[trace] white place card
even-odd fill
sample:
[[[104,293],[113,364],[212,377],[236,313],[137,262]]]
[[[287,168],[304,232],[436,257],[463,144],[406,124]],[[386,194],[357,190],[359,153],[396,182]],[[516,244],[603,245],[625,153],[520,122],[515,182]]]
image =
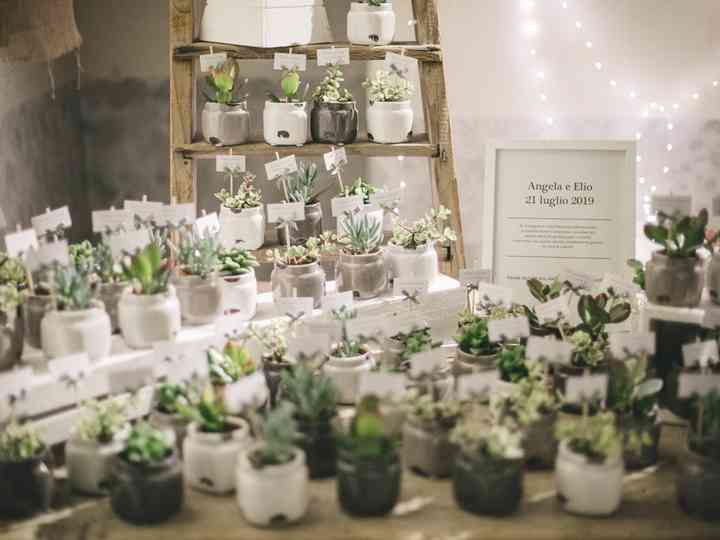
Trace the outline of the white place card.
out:
[[[717,342],[714,340],[702,341],[704,342],[689,343],[682,346],[683,364],[686,367],[690,367],[699,366],[703,368],[716,364],[720,361],[720,355]]]
[[[338,166],[344,166],[348,164],[348,159],[346,149],[343,147],[339,148],[336,148],[324,154],[324,160],[326,169],[331,173],[335,172]]]
[[[118,258],[127,255],[134,255],[136,251],[140,250],[146,247],[151,241],[150,235],[148,230],[143,228],[124,233],[121,233],[110,236],[107,240],[111,253],[114,258]]]
[[[369,372],[363,372],[360,376],[358,387],[358,393],[359,399],[369,394],[373,394],[384,400],[388,400],[399,401],[406,390],[405,384],[406,380],[405,374],[399,373]]]
[[[242,155],[218,155],[216,158],[216,173],[223,173],[229,170],[233,172],[246,172],[246,156]]]
[[[120,210],[101,210],[92,212],[92,222],[93,232],[99,233],[103,233],[107,230],[115,231],[119,229],[123,229],[128,232],[134,228],[134,221],[133,214],[127,210],[124,209]]]
[[[570,283],[575,287],[579,287],[590,290],[600,283],[602,277],[599,275],[580,271],[573,269],[565,269],[559,276],[560,281]]]
[[[405,297],[405,293],[418,296],[417,301],[423,301],[422,297],[426,296],[429,292],[430,282],[426,280],[420,280],[400,278],[395,278],[393,282],[393,296],[400,297]]]
[[[223,397],[228,409],[234,411],[242,410],[247,407],[251,407],[255,408],[263,405],[259,401],[268,397],[268,389],[266,379],[261,370],[244,377],[235,383],[224,386],[224,393]]]
[[[449,290],[430,292],[422,296],[422,303],[423,311],[432,311],[449,309],[458,312],[462,311],[465,307],[467,299],[467,291],[462,288],[457,288]]]
[[[484,301],[486,297],[493,303],[498,304],[503,304],[508,306],[512,303],[513,293],[512,288],[481,282],[478,286],[477,294],[480,299]]]
[[[332,217],[340,217],[346,212],[353,212],[357,210],[362,210],[364,206],[363,196],[350,196],[348,197],[334,197],[331,201]]]
[[[720,392],[720,375],[714,374],[680,373],[678,379],[678,398],[688,398],[694,395],[704,396],[714,391]]]
[[[27,393],[31,387],[33,375],[33,371],[31,367],[22,367],[24,368],[15,369],[11,371],[0,373],[0,399],[6,400],[11,397],[18,398],[23,394],[23,392]]]
[[[288,315],[294,318],[301,316],[309,316],[313,314],[314,299],[310,297],[283,297],[274,299],[275,309],[278,316],[283,316]]]
[[[656,341],[654,332],[647,333],[614,333],[609,336],[610,351],[613,356],[618,359],[622,359],[630,355],[642,354],[655,355]]]
[[[243,314],[235,314],[231,315],[227,315],[223,316],[216,321],[215,326],[216,333],[226,339],[242,335],[246,330],[249,323],[243,316]]]
[[[337,311],[343,308],[347,310],[352,310],[354,306],[354,296],[353,291],[347,291],[345,292],[332,294],[323,296],[321,300],[322,310],[326,313],[330,314],[334,311]]]
[[[569,299],[566,295],[562,295],[545,303],[537,304],[534,308],[534,310],[541,323],[555,321],[562,319],[568,319],[570,315]]]
[[[221,53],[206,54],[200,55],[199,59],[200,67],[200,72],[205,73],[210,72],[211,68],[217,68],[221,66],[227,59],[227,52],[219,52]]]
[[[298,337],[291,336],[287,340],[287,348],[289,356],[297,360],[303,357],[311,358],[317,356],[322,356],[328,354],[330,349],[330,340],[328,335],[316,334],[308,334]]]
[[[608,377],[604,374],[597,374],[595,375],[586,375],[574,377],[568,377],[566,381],[565,396],[565,400],[570,403],[581,403],[588,400],[597,399],[604,400],[606,396]]]
[[[373,317],[361,316],[355,319],[351,319],[346,322],[346,326],[349,336],[353,338],[372,336],[378,333],[387,331],[387,335],[394,335],[388,331],[387,326],[392,325],[392,320],[385,316]]]
[[[39,246],[37,250],[37,257],[39,265],[48,265],[56,263],[62,266],[66,266],[70,264],[69,249],[67,240],[60,240],[55,242],[45,243]]]
[[[448,367],[447,352],[442,348],[436,348],[413,355],[410,359],[410,372],[413,377],[417,377],[426,374],[430,374]]]
[[[488,322],[488,329],[489,339],[494,342],[498,342],[504,339],[511,340],[530,336],[529,327],[529,323],[527,317],[512,317],[496,320],[492,320]]]
[[[411,57],[398,54],[397,53],[387,52],[385,58],[384,62],[386,70],[399,76],[405,79],[410,78],[418,66],[418,61]]]
[[[272,161],[265,164],[266,174],[269,181],[273,181],[282,176],[291,174],[298,171],[298,165],[295,155],[291,155],[284,158]]]
[[[566,365],[570,364],[573,351],[573,345],[567,342],[553,338],[543,338],[535,336],[530,336],[527,341],[526,356],[529,360],[541,361],[552,364],[561,364]]]
[[[158,225],[163,226],[180,226],[181,224],[192,225],[196,219],[196,207],[194,203],[184,203],[182,204],[166,205],[162,207],[160,214],[157,218]]]
[[[328,49],[317,49],[317,62],[318,66],[337,65],[346,65],[350,64],[350,48],[332,48]]]
[[[285,53],[275,53],[274,58],[274,70],[286,70],[295,69],[298,71],[306,71],[307,67],[307,55],[303,54]]]
[[[214,213],[207,214],[196,219],[194,225],[197,235],[202,238],[215,235],[220,232],[221,228],[217,212],[212,212]]]
[[[499,371],[497,370],[491,370],[482,372],[459,376],[457,382],[457,397],[461,400],[467,400],[476,398],[485,399],[495,390],[501,381]]]
[[[80,353],[53,359],[48,362],[48,369],[50,373],[56,380],[67,379],[78,381],[85,377],[90,372],[90,361],[87,353]]]
[[[156,378],[155,373],[153,368],[148,366],[139,366],[131,368],[127,368],[113,369],[107,373],[108,385],[111,394],[115,394],[135,391],[140,388],[154,384]]]
[[[705,312],[703,317],[702,326],[706,328],[712,328],[710,329],[720,328],[720,308],[717,308],[709,306],[705,308]]]
[[[275,203],[267,205],[267,219],[269,223],[277,223],[282,221],[286,222],[295,221],[305,221],[305,208],[304,203],[299,202],[297,203]]]
[[[125,200],[123,205],[124,209],[130,212],[133,217],[137,216],[144,221],[151,219],[155,219],[159,217],[164,205],[162,202],[150,201],[145,201]]]
[[[679,213],[684,216],[689,215],[692,211],[692,196],[674,195],[653,195],[651,199],[651,205],[654,212],[662,212],[668,215],[672,215]]]
[[[57,209],[49,211],[31,218],[32,225],[39,237],[49,231],[53,231],[60,227],[69,228],[72,226],[72,222],[68,206],[64,206]]]
[[[491,284],[492,280],[492,270],[486,269],[461,269],[459,273],[459,280],[462,286],[466,287],[469,285],[479,286],[480,283],[486,283]]]
[[[577,326],[583,323],[578,310],[578,306],[581,296],[577,294],[571,292],[567,294],[568,300],[569,312],[568,321],[571,326]]]
[[[402,202],[404,194],[404,188],[398,188],[391,190],[385,190],[370,194],[369,199],[371,203],[379,207],[390,208],[395,208]]]
[[[30,249],[37,249],[39,244],[36,232],[33,228],[20,231],[5,235],[5,240],[6,250],[9,256],[14,257],[19,257],[23,254],[27,254]]]
[[[605,290],[612,288],[616,294],[632,296],[642,292],[642,289],[636,284],[620,276],[609,273],[604,273],[600,289]]]
[[[208,364],[206,354],[206,340],[199,340],[191,342],[166,341],[154,343],[153,348],[157,364],[162,362],[167,364],[167,381],[172,384],[178,384],[197,379],[205,379],[208,375]]]

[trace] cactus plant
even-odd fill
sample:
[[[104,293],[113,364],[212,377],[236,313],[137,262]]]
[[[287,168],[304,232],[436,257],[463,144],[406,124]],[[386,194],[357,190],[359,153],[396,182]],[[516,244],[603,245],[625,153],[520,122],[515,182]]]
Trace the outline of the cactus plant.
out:
[[[198,276],[204,279],[211,275],[217,269],[219,260],[220,246],[218,239],[214,236],[210,235],[202,237],[194,233],[184,231],[181,235],[180,242],[176,249],[177,253],[178,262],[183,273],[187,275]]]
[[[152,242],[147,246],[131,258],[126,258],[123,262],[126,274],[132,282],[134,294],[142,295],[154,295],[167,292],[170,273],[167,263],[162,257],[162,251],[160,246],[157,242]]]
[[[377,193],[381,190],[367,181],[363,177],[359,177],[349,186],[343,186],[342,190],[339,194],[340,197],[345,197],[358,196],[362,197],[364,204],[370,204],[370,195]]]

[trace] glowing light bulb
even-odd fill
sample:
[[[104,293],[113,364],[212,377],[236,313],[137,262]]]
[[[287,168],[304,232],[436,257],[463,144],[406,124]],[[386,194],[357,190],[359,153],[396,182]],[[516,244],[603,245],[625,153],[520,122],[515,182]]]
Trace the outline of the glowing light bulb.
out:
[[[592,48],[593,44],[591,41],[586,41],[585,45],[586,45],[587,48]]]
[[[643,199],[645,203],[649,203],[650,201],[650,196],[646,195],[643,198]]]
[[[529,37],[533,37],[537,35],[539,31],[539,25],[537,21],[533,20],[530,20],[525,23],[524,28],[524,33]]]
[[[582,22],[577,20],[575,24],[576,28],[581,29],[582,27]]]
[[[551,117],[547,117],[547,119],[546,120],[548,125],[553,125],[554,121],[555,120]]]
[[[638,163],[642,161],[642,155],[637,155],[636,160]]]
[[[640,184],[645,184],[646,180],[646,178],[644,177],[639,177],[639,180],[638,180]]]
[[[404,156],[398,156],[398,161],[402,161],[404,160]]]
[[[604,65],[600,62],[597,62],[594,64],[597,70],[602,70],[603,66]]]
[[[540,79],[544,79],[545,77],[545,75],[543,71],[538,71],[537,74],[537,78]]]
[[[716,80],[712,82],[713,86],[714,87],[718,87],[720,85],[720,81]]]
[[[666,150],[669,152],[673,150],[673,145],[671,144],[667,144],[666,146]]]
[[[655,102],[651,102],[649,105],[650,109],[655,110],[658,108],[658,104]]]
[[[643,134],[640,132],[636,132],[635,134],[635,138],[638,140],[640,140],[642,138]]]
[[[617,82],[614,80],[610,80],[609,83],[612,87],[616,87],[617,86]]]
[[[692,98],[695,100],[698,100],[700,96],[699,93],[696,92],[692,94]]]
[[[668,166],[664,166],[663,168],[663,172],[664,174],[668,174],[670,172],[670,168]]]
[[[656,192],[657,188],[657,186],[653,185],[652,185],[650,189],[652,193]]]
[[[531,55],[534,56],[538,53],[537,52],[536,49],[531,49],[530,52]]]
[[[540,94],[540,100],[544,102],[547,101],[547,96],[544,94]]]
[[[633,90],[631,91],[630,91],[628,95],[629,95],[630,99],[635,99],[637,97],[637,93]]]
[[[565,9],[569,8],[568,7],[568,3],[565,1],[562,2],[562,7]]]
[[[679,105],[678,103],[674,103],[673,105],[673,109],[678,110],[680,106]]]
[[[674,129],[674,124],[671,122],[667,124],[667,128],[670,132],[671,131]]]
[[[400,186],[401,190],[402,189],[406,188],[407,185],[405,181],[401,181]]]
[[[661,112],[665,112],[665,107],[662,105],[659,106],[659,111]]]

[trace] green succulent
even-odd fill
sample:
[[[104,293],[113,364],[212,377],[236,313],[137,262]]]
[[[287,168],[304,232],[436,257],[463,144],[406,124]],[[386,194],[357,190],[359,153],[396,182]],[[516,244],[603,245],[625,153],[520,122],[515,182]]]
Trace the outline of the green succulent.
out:
[[[386,433],[384,420],[380,408],[380,400],[377,395],[369,394],[362,397],[357,407],[348,431],[340,434],[338,438],[338,448],[358,461],[381,461],[392,462],[396,460],[396,441]]]
[[[197,402],[200,398],[196,389],[188,384],[176,384],[164,383],[157,387],[155,396],[156,402],[156,407],[161,413],[172,415],[179,414],[178,407],[178,403],[191,404]]]
[[[301,84],[301,79],[296,67],[283,70],[280,85],[283,96],[281,99],[271,92],[267,94],[270,101],[278,103],[283,102],[287,103],[298,102],[297,95],[300,90]]]
[[[558,440],[566,441],[573,452],[585,456],[591,463],[603,463],[607,460],[616,457],[623,451],[623,438],[616,428],[615,413],[607,411],[591,416],[584,416],[579,420],[557,422],[555,433]]]
[[[500,372],[501,379],[508,382],[516,383],[527,378],[529,374],[525,355],[526,351],[524,346],[518,345],[516,346],[503,348],[498,355],[497,366]]]
[[[121,455],[127,462],[144,467],[158,464],[164,461],[172,455],[174,450],[172,442],[168,434],[161,430],[155,428],[145,422],[134,425],[129,434],[125,450]]]
[[[696,257],[696,251],[704,246],[706,242],[706,230],[708,222],[708,211],[704,209],[696,216],[685,216],[678,213],[670,215],[659,211],[656,224],[649,223],[645,225],[644,230],[646,237],[663,248],[663,253],[671,257]]]
[[[519,460],[525,457],[522,444],[523,438],[523,432],[509,422],[493,424],[488,430],[488,425],[480,415],[469,415],[465,418],[461,419],[451,432],[450,439],[467,457],[474,458],[483,455],[495,460]]]
[[[490,341],[488,330],[488,320],[474,315],[471,321],[466,321],[460,328],[460,335],[454,338],[462,352],[475,356],[493,354],[498,351],[498,345]]]
[[[318,237],[311,237],[307,239],[305,245],[291,246],[283,251],[276,249],[267,251],[268,257],[276,264],[283,266],[291,266],[308,264],[319,261],[322,252],[326,250],[333,250],[336,237],[333,233],[325,232]]]
[[[14,257],[10,257],[5,253],[0,253],[0,284],[5,285],[9,284],[18,289],[24,289],[27,285],[27,277],[26,270],[21,260]]]
[[[294,445],[299,435],[295,418],[295,408],[289,401],[283,401],[275,409],[268,412],[260,426],[260,432],[261,446],[248,455],[251,465],[257,469],[261,469],[268,466],[282,465],[289,462],[294,458],[296,450]]]
[[[176,407],[179,413],[187,420],[197,424],[200,430],[207,433],[225,433],[229,430],[228,415],[221,400],[216,395],[212,387],[208,386],[198,401],[190,403],[182,399],[176,400]]]
[[[578,328],[590,334],[595,340],[606,337],[605,328],[607,324],[614,324],[621,323],[628,319],[632,313],[632,306],[625,298],[617,294],[611,289],[596,296],[588,295],[582,295],[578,303],[578,313],[582,322]]]
[[[282,397],[293,404],[296,417],[305,423],[313,424],[328,421],[337,414],[337,401],[339,397],[339,392],[331,379],[322,373],[316,373],[311,369],[302,365],[298,365],[290,369],[281,371]]]
[[[72,265],[67,267],[57,267],[53,274],[52,292],[58,309],[66,311],[75,311],[90,309],[93,299],[92,286],[87,276],[80,273]]]
[[[590,333],[582,330],[577,330],[568,337],[567,341],[573,345],[572,364],[578,367],[587,368],[593,368],[605,362],[608,345],[607,341],[603,338],[594,339]]]
[[[46,449],[46,445],[38,433],[32,426],[27,424],[23,425],[18,424],[14,419],[0,432],[0,462],[18,462],[26,460],[36,456]]]
[[[607,409],[614,411],[618,416],[629,415],[639,418],[646,418],[655,414],[657,410],[658,396],[663,386],[662,380],[652,378],[648,380],[648,360],[647,355],[642,354],[629,357],[621,361],[612,361],[609,365],[608,392],[606,402]]]
[[[17,312],[18,307],[25,301],[25,294],[17,289],[15,285],[11,284],[0,285],[0,312],[8,316]]]
[[[431,330],[428,326],[421,328],[415,328],[406,333],[399,333],[392,337],[394,341],[399,342],[401,350],[400,357],[401,361],[405,362],[410,360],[413,355],[440,347],[443,343],[432,340]]]
[[[240,181],[236,189],[232,188],[233,192],[223,189],[214,196],[220,201],[223,206],[233,211],[240,211],[245,209],[258,208],[262,203],[262,193],[256,188],[254,184],[256,177],[253,173],[238,171],[225,167],[224,174],[232,179],[239,175]]]
[[[124,275],[122,265],[116,262],[109,245],[103,242],[99,242],[94,249],[93,258],[95,267],[94,270],[101,283],[107,284],[124,282],[128,277]]]
[[[81,242],[69,245],[69,254],[70,260],[77,272],[85,276],[90,276],[94,274],[96,265],[94,257],[95,252],[93,246],[87,239]]]
[[[347,326],[347,321],[353,319],[357,318],[357,310],[348,309],[344,306],[338,310],[333,310],[332,315],[333,319],[339,321],[341,326],[341,336],[339,342],[334,347],[332,351],[332,356],[339,358],[354,358],[362,355],[366,353],[366,349],[364,345],[364,339],[354,339],[350,337]]]
[[[241,248],[233,248],[220,251],[218,267],[220,273],[229,276],[237,276],[246,274],[252,271],[253,268],[260,265],[253,254],[246,250]]]
[[[442,206],[437,209],[433,209],[423,218],[412,223],[407,223],[396,219],[392,237],[390,241],[392,244],[406,249],[415,250],[433,243],[438,242],[443,243],[456,241],[457,237],[454,231],[449,227],[445,226],[445,223],[449,218],[451,211]]]
[[[210,235],[202,237],[194,233],[184,231],[180,237],[180,242],[177,248],[177,259],[181,269],[186,275],[197,276],[203,279],[207,278],[217,270],[219,262],[219,255],[221,247],[217,237]]]
[[[437,428],[447,430],[453,428],[462,416],[462,405],[460,401],[455,399],[439,399],[435,392],[422,394],[416,391],[411,391],[406,398],[408,413],[417,419],[430,430]]]
[[[512,392],[508,394],[492,394],[490,402],[490,407],[494,418],[500,421],[510,418],[522,427],[526,428],[547,416],[556,412],[559,407],[559,402],[555,395],[548,391],[543,363],[528,359],[525,364],[527,371],[527,376],[516,383]]]
[[[234,97],[234,92],[238,77],[239,72],[238,63],[233,59],[228,59],[222,65],[215,67],[211,67],[210,74],[206,77],[206,81],[213,92],[208,92],[203,89],[207,99],[212,102],[228,105],[238,104]]]
[[[414,88],[413,84],[393,73],[381,70],[376,73],[375,78],[366,80],[362,85],[367,91],[369,101],[371,105],[378,102],[400,102],[409,100],[414,92]]]
[[[717,461],[720,461],[720,393],[714,390],[702,397],[695,395],[692,401],[692,419],[690,423],[690,429],[688,436],[691,448],[700,453]],[[702,406],[702,421],[699,412]]]
[[[646,279],[645,272],[645,268],[644,264],[640,261],[635,259],[628,259],[627,264],[633,272],[633,282],[637,285],[643,290],[645,290]]]
[[[286,363],[287,347],[287,334],[289,330],[289,324],[275,319],[271,324],[263,326],[251,325],[247,328],[247,333],[244,339],[246,342],[253,339],[258,343],[263,350],[266,357],[277,363]]]
[[[380,189],[366,181],[363,177],[359,177],[349,186],[344,186],[342,191],[339,194],[340,197],[347,197],[358,196],[362,197],[364,204],[370,204],[370,196],[381,191]]]
[[[223,385],[235,383],[242,378],[255,372],[257,368],[254,361],[245,347],[233,341],[228,341],[222,352],[214,348],[208,349],[207,354],[210,379],[213,384]]]
[[[527,280],[527,286],[529,291],[535,299],[542,303],[544,303],[561,296],[567,289],[569,284],[556,279],[549,283],[544,283],[540,279],[532,278]]]
[[[342,250],[352,255],[362,255],[376,253],[382,245],[383,239],[382,223],[375,220],[370,220],[368,214],[361,217],[356,217],[355,213],[349,211],[345,213],[345,218],[342,222],[342,232],[338,240]]]
[[[113,438],[127,426],[128,418],[127,403],[116,400],[106,400],[102,402],[92,401],[85,404],[85,409],[88,414],[81,419],[77,427],[77,433],[80,438],[85,441],[107,444],[113,441]]]
[[[158,243],[152,242],[147,246],[132,257],[124,260],[124,266],[126,274],[132,282],[135,294],[144,295],[153,295],[166,293],[168,289],[168,284],[170,272],[166,262],[162,257],[162,249]]]
[[[298,169],[297,173],[287,176],[287,187],[289,202],[300,202],[306,205],[316,204],[319,194],[314,192],[315,186],[319,178],[317,165],[312,162],[307,162],[303,160],[298,162]]]
[[[348,89],[343,87],[344,78],[342,69],[336,65],[328,65],[326,74],[322,81],[316,88],[313,93],[313,99],[316,104],[327,103],[345,103],[354,101],[353,95]]]

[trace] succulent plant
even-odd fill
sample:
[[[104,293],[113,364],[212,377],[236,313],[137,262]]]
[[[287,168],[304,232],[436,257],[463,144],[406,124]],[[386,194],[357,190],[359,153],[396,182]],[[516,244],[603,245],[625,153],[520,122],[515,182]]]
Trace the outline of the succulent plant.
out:
[[[161,247],[158,243],[153,242],[130,258],[125,258],[123,263],[126,274],[132,282],[134,294],[143,295],[153,295],[166,293],[168,289],[168,283],[170,272],[166,261],[163,260]]]
[[[529,291],[535,299],[542,303],[544,303],[559,297],[571,287],[571,284],[567,282],[563,282],[556,278],[551,283],[543,283],[540,279],[532,278],[527,280],[527,286]]]
[[[381,399],[373,394],[369,394],[362,397],[357,407],[349,428],[347,432],[341,433],[338,439],[338,445],[342,450],[351,455],[358,461],[395,460],[397,442],[386,433],[384,421],[380,408]]]
[[[692,405],[693,420],[689,423],[691,428],[688,434],[690,445],[692,449],[719,462],[720,460],[720,394],[716,389],[703,396],[693,396]],[[702,407],[702,416],[699,412]]]
[[[371,184],[362,177],[358,177],[350,186],[343,186],[342,190],[339,194],[340,197],[345,197],[358,196],[362,197],[364,204],[370,204],[370,196],[381,191],[379,188]]]
[[[212,387],[208,386],[204,391],[199,400],[191,403],[181,399],[176,402],[176,406],[179,413],[187,420],[197,424],[200,430],[207,433],[224,433],[229,430],[228,415],[222,402],[215,393]]]
[[[370,220],[368,214],[358,218],[357,212],[351,212],[345,212],[345,218],[342,222],[342,232],[338,238],[338,243],[342,251],[352,255],[362,255],[376,253],[381,247],[383,240],[383,234],[381,223],[375,220]]]
[[[17,258],[8,256],[6,253],[0,253],[0,285],[5,285],[9,284],[18,289],[24,289],[27,285],[27,275],[26,270],[21,260]]]
[[[260,427],[261,446],[249,454],[250,463],[257,469],[261,469],[267,466],[276,466],[290,462],[294,457],[296,451],[294,444],[298,437],[297,424],[294,417],[296,408],[290,403],[286,401],[281,403],[266,415]]]
[[[27,424],[22,425],[13,420],[0,432],[0,462],[17,462],[26,460],[36,456],[47,448],[46,445],[38,433],[32,426]]]
[[[219,256],[218,269],[221,274],[229,276],[237,276],[249,273],[255,267],[259,265],[257,259],[247,250],[240,248],[232,248],[220,252]]]
[[[102,444],[107,444],[112,442],[113,438],[125,428],[128,424],[127,403],[112,399],[101,402],[95,401],[91,401],[85,404],[85,408],[87,413],[80,421],[77,426],[77,434],[82,440]]]
[[[332,314],[333,318],[339,321],[341,325],[341,335],[340,339],[334,346],[331,353],[334,358],[354,358],[362,355],[366,353],[364,342],[370,340],[362,338],[354,339],[350,337],[347,327],[347,321],[357,317],[357,310],[348,310],[345,306],[339,310],[335,310]]]
[[[206,86],[202,87],[203,92],[209,101],[226,105],[235,105],[245,100],[246,96],[240,97],[236,97],[236,92],[244,85],[239,83],[238,77],[239,73],[238,63],[233,59],[228,59],[222,65],[215,67],[211,67],[209,75],[205,78]]]
[[[607,408],[619,415],[630,415],[640,418],[644,418],[655,414],[657,410],[658,396],[663,386],[662,380],[653,378],[648,379],[648,360],[647,355],[642,355],[631,356],[620,361],[612,361],[609,366],[608,390],[606,402]]]
[[[240,181],[236,191],[234,185],[229,191],[223,188],[220,192],[215,193],[215,197],[220,201],[223,206],[231,210],[236,211],[259,207],[262,203],[262,194],[254,185],[257,176],[252,173],[236,171],[226,167],[224,174],[234,179],[235,176],[240,176]]]
[[[500,373],[501,379],[508,382],[515,383],[527,378],[529,374],[525,354],[525,347],[521,345],[506,347],[501,350],[498,355],[497,366]]]
[[[108,244],[101,242],[95,246],[93,256],[95,267],[95,272],[100,282],[105,284],[116,283],[127,281],[127,277],[123,271],[122,265],[116,261]]]
[[[70,244],[68,249],[70,260],[76,271],[85,276],[91,276],[95,271],[94,249],[92,245],[87,239],[79,243]]]
[[[289,325],[283,321],[275,320],[271,324],[260,327],[256,325],[250,325],[247,330],[244,340],[246,342],[252,339],[256,340],[264,352],[264,355],[272,361],[282,363],[286,363],[287,347],[287,334],[289,330]]]
[[[414,250],[435,242],[454,242],[457,238],[455,232],[444,224],[452,212],[441,205],[438,209],[433,209],[425,217],[411,224],[396,219],[392,237],[390,241],[392,244],[407,249]]]
[[[197,402],[200,398],[199,393],[194,387],[187,384],[176,384],[164,383],[157,387],[155,399],[156,401],[156,409],[165,414],[173,415],[179,413],[177,403],[189,404]]]
[[[353,95],[348,89],[343,87],[344,78],[342,69],[336,65],[328,65],[325,76],[313,93],[313,99],[316,104],[327,103],[350,102],[354,101]]]
[[[460,327],[460,335],[454,338],[462,352],[475,356],[493,354],[498,351],[498,345],[490,341],[488,330],[488,323],[487,319],[481,317],[473,316],[472,321],[466,321]]]
[[[17,308],[24,302],[25,294],[17,289],[15,285],[11,284],[0,285],[0,312],[8,316],[17,312]]]
[[[80,273],[72,265],[67,267],[57,267],[53,274],[52,292],[58,309],[68,311],[76,311],[90,309],[93,298],[92,287],[88,277]]]
[[[182,231],[180,238],[180,242],[177,248],[177,256],[178,262],[183,273],[187,275],[196,276],[205,279],[216,271],[219,263],[220,244],[216,236],[210,235],[202,237],[197,234],[186,231]]]
[[[298,169],[297,173],[290,175],[286,179],[289,202],[301,202],[308,205],[317,203],[319,193],[314,192],[315,186],[319,177],[317,165],[315,163],[302,160],[298,162]]]
[[[298,365],[290,369],[281,371],[281,377],[282,397],[294,405],[294,411],[297,418],[306,423],[314,424],[331,420],[337,413],[337,402],[339,393],[332,380],[322,373],[316,373],[311,369],[302,365]]]
[[[484,456],[494,460],[519,460],[525,457],[522,444],[523,434],[521,430],[510,421],[495,423],[489,427],[480,414],[469,414],[458,422],[451,432],[450,440],[467,456],[473,458]]]
[[[210,379],[213,384],[223,385],[235,383],[242,378],[255,372],[257,367],[254,361],[245,347],[238,343],[232,340],[227,342],[222,351],[212,348],[208,349],[207,354]]]
[[[406,402],[408,413],[415,417],[425,426],[430,430],[437,428],[447,430],[453,428],[462,417],[463,411],[461,402],[455,399],[440,399],[437,392],[421,394],[415,389],[409,392],[406,398]]]
[[[573,347],[572,362],[574,366],[585,368],[593,368],[605,362],[608,345],[606,340],[601,337],[594,339],[591,334],[583,330],[576,330],[566,339]]]
[[[276,249],[267,251],[268,257],[276,264],[283,266],[291,266],[308,264],[319,261],[322,251],[327,250],[333,250],[336,237],[333,233],[326,232],[317,237],[311,237],[307,239],[305,245],[291,246],[283,251]]]
[[[407,101],[414,94],[414,86],[408,81],[393,73],[381,70],[377,72],[374,79],[369,79],[363,82],[363,86],[367,91],[369,101],[371,105],[377,102],[396,102]]]
[[[431,330],[429,327],[417,327],[406,333],[398,333],[391,338],[398,342],[401,348],[400,356],[401,362],[407,362],[416,354],[440,347],[442,343],[432,339]]]
[[[125,451],[121,455],[124,459],[130,463],[141,466],[149,466],[163,462],[173,454],[173,444],[168,434],[161,430],[153,428],[150,424],[144,422],[134,425],[129,434]]]
[[[628,319],[632,313],[632,306],[625,298],[616,294],[612,289],[594,296],[590,295],[582,295],[578,303],[578,313],[582,323],[577,327],[592,336],[594,340],[605,337],[605,328],[607,324],[614,324],[621,323]]]
[[[602,463],[619,455],[623,449],[622,436],[616,429],[615,415],[611,412],[601,412],[592,416],[584,416],[579,420],[573,420],[558,422],[555,432],[557,440],[565,440],[573,452],[584,456],[592,463]]]
[[[297,97],[301,87],[301,79],[299,74],[297,68],[283,69],[280,84],[283,96],[284,97],[280,98],[270,91],[267,95],[270,101],[278,103],[279,102],[291,103],[299,101]]]
[[[706,230],[708,222],[708,211],[704,209],[696,216],[685,216],[677,213],[672,216],[659,211],[656,224],[649,223],[645,225],[644,230],[646,237],[663,248],[661,252],[671,257],[696,257],[696,251],[706,244]]]
[[[512,418],[518,425],[526,428],[544,417],[557,411],[560,404],[555,395],[548,391],[547,384],[545,380],[545,368],[541,362],[533,360],[527,360],[525,364],[527,372],[527,376],[516,383],[513,391],[508,394],[492,394],[490,401],[490,407],[494,418],[498,421],[503,421],[507,417]]]

